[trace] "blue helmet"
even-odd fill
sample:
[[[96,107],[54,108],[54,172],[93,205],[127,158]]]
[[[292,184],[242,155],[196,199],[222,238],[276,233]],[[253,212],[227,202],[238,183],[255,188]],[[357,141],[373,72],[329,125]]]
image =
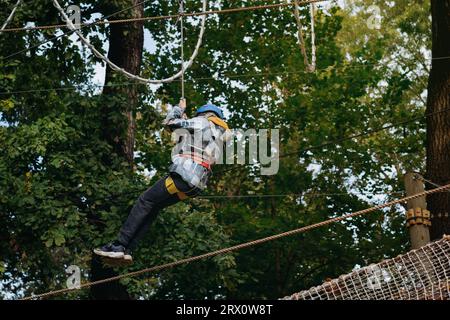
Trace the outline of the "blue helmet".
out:
[[[216,114],[219,118],[223,120],[224,118],[224,116],[222,110],[218,107],[212,104],[207,104],[197,109],[195,116],[196,116],[201,113],[210,112],[212,112]]]

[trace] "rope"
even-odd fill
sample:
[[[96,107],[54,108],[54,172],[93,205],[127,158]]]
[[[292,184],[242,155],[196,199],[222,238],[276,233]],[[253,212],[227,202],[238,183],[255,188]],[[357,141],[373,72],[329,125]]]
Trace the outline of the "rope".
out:
[[[233,79],[248,78],[265,77],[275,75],[284,75],[305,74],[304,69],[299,71],[289,71],[267,72],[254,73],[234,74],[220,74],[214,77],[193,77],[185,80],[185,82],[202,81],[206,81],[210,80],[215,81],[223,81],[227,78]],[[13,91],[6,91],[0,92],[0,95],[32,93],[41,92],[49,92],[54,90],[58,91],[82,89],[82,88],[99,87],[97,88],[110,87],[126,86],[137,85],[142,85],[135,82],[120,82],[122,83],[110,84],[74,84],[73,86],[59,87],[53,87],[45,89],[32,89]],[[376,66],[378,63],[369,63],[365,65],[350,65],[345,68],[352,69],[367,68],[368,65],[372,65]],[[340,78],[350,78],[354,79],[354,75],[340,75]],[[324,68],[322,69],[315,69],[321,71],[325,71],[329,68]],[[180,79],[176,79],[173,81],[181,81]]]
[[[21,0],[18,0],[5,22],[2,26],[0,30],[0,32],[4,31],[6,26],[10,23],[14,15],[16,10],[20,4],[21,2]]]
[[[293,152],[287,153],[279,156],[281,158],[295,155],[299,155],[300,152],[305,152],[321,148],[328,146],[333,145],[349,140],[366,136],[389,129],[394,128],[399,126],[417,121],[423,118],[427,118],[434,115],[444,113],[450,111],[450,107],[445,109],[428,113],[418,117],[403,121],[384,126],[363,132],[345,137],[341,138],[342,139],[331,140],[319,145],[313,146],[303,149],[299,149]]]
[[[185,82],[184,73],[185,75],[184,68],[184,16],[183,18],[184,12],[184,0],[180,0],[180,24],[181,50],[181,67],[182,71],[181,80],[181,99],[185,99],[185,89],[184,84],[185,86]]]
[[[270,9],[274,7],[283,7],[292,5],[292,3],[284,3],[282,4],[270,5],[251,7],[247,7],[212,11],[196,13],[185,13],[184,16],[194,16],[216,14],[231,13],[243,11],[247,11],[261,9]],[[104,24],[122,23],[134,21],[144,21],[179,18],[179,15],[166,15],[168,16],[163,16],[140,18],[132,19],[114,20],[106,21],[108,20],[96,21],[89,23],[80,24],[81,27]],[[73,30],[68,33],[64,33],[47,40],[45,40],[37,44],[4,57],[0,57],[0,59],[6,60],[23,52],[26,52],[34,48],[37,48],[42,45],[60,38],[68,34],[72,34]],[[52,25],[39,27],[19,28],[0,30],[0,32],[17,31],[58,28],[66,27],[66,25],[61,24],[59,25]],[[301,3],[300,6],[302,6],[311,3],[323,2],[328,1],[336,2],[336,0],[311,0]],[[444,56],[442,57],[436,57],[430,59],[432,60],[437,60],[450,59],[450,56]],[[110,17],[116,14],[116,13],[106,17],[106,18]],[[145,0],[140,3],[142,3],[149,0]],[[119,12],[125,11],[124,9]]]
[[[444,56],[440,57],[432,57],[431,60],[441,60],[450,59],[450,56]]]
[[[407,120],[395,123],[370,130],[363,132],[351,135],[338,139],[333,140],[329,140],[321,144],[310,146],[306,148],[296,150],[292,152],[286,153],[279,156],[279,159],[294,156],[300,156],[300,154],[305,152],[323,148],[331,145],[334,146],[348,140],[359,138],[364,138],[373,134],[403,125],[415,122],[423,118],[427,118],[434,115],[449,112],[450,108],[448,108],[441,110],[432,112]],[[216,174],[222,174],[236,169],[237,168],[230,167],[215,171]],[[252,164],[245,164],[245,166],[249,166]]]
[[[306,74],[305,70],[290,71],[284,70],[286,71],[268,72],[251,73],[237,74],[230,74],[226,73],[213,77],[200,77],[185,79],[185,82],[190,81],[206,81],[210,80],[217,81],[222,81],[226,78],[235,79],[253,77],[264,77],[274,75]],[[134,85],[140,85],[139,83],[133,82],[120,82],[122,83],[110,84],[78,84],[80,85],[74,84],[73,86],[59,87],[53,87],[46,89],[32,89],[13,91],[6,91],[0,92],[0,95],[33,93],[42,92],[49,92],[54,90],[58,91],[71,90],[76,90],[77,88],[96,87],[100,88],[107,87],[129,86]],[[377,66],[379,62],[375,63],[367,63],[363,65],[350,65],[344,66],[348,69],[353,69],[366,68],[370,65]],[[345,78],[354,78],[354,75],[340,75],[340,77]],[[329,66],[329,67],[320,69],[316,69],[316,71],[325,71],[329,69],[329,68],[334,66]],[[450,58],[450,57],[439,57],[442,58]],[[432,61],[431,57],[428,61]],[[177,79],[173,81],[181,81]]]
[[[294,15],[296,20],[298,32],[297,31],[300,49],[304,59],[304,63],[308,72],[314,72],[316,64],[315,42],[314,21],[314,3],[310,3],[311,27],[311,40],[312,54],[311,63],[309,63],[308,55],[307,55],[305,42],[303,34],[303,26],[301,22],[300,14],[299,9],[299,4],[298,0],[294,0]]]
[[[38,48],[42,45],[56,40],[61,38],[65,36],[71,35],[73,34],[75,30],[71,30],[67,32],[64,32],[61,34],[45,40],[38,43],[27,48],[20,50],[9,55],[5,57],[0,56],[0,59],[6,60],[19,54],[25,52],[27,52],[32,49]],[[133,5],[112,13],[108,15],[103,17],[103,19],[108,19],[121,13],[129,10],[139,6],[150,0],[144,0],[140,2]],[[83,24],[84,25],[80,25],[80,29],[83,28],[97,24],[98,21],[100,21],[100,18],[92,22]],[[62,27],[67,27],[67,24],[63,25],[60,26]]]
[[[316,68],[316,54],[315,35],[315,4],[311,2],[310,7],[311,29],[311,45],[312,55],[311,62],[312,72],[314,72]]]
[[[244,198],[242,199],[249,198],[264,198],[297,197],[302,197],[306,196],[310,197],[331,196],[351,196],[355,195],[368,196],[395,195],[401,195],[405,193],[402,191],[391,191],[393,192],[381,193],[371,193],[359,192],[355,193],[347,192],[325,193],[313,193],[315,192],[307,193],[298,193],[276,194],[258,194],[236,195],[209,195],[197,196],[196,199],[220,199],[222,198],[227,199],[231,199],[238,198],[236,199]]]
[[[124,278],[137,276],[146,273],[172,268],[179,265],[188,263],[246,248],[296,234],[302,233],[327,225],[354,217],[359,216],[379,210],[383,208],[387,207],[431,194],[443,191],[450,188],[450,183],[441,187],[423,192],[396,200],[380,205],[362,210],[349,214],[334,218],[310,225],[278,234],[263,238],[226,248],[196,256],[183,259],[169,263],[148,268],[108,278],[96,281],[83,283],[77,288],[68,288],[55,290],[40,294],[26,297],[20,300],[29,300],[47,297],[75,291],[97,285],[119,280]]]
[[[435,187],[440,187],[442,186],[438,184],[419,175],[414,175],[414,179],[415,179],[419,180],[425,183],[427,183]],[[450,190],[449,191],[450,193]]]
[[[208,15],[217,14],[221,14],[234,13],[246,11],[252,11],[264,9],[271,9],[285,7],[294,5],[291,3],[283,3],[279,4],[276,4],[253,6],[237,8],[233,8],[220,10],[214,10],[199,12],[185,13],[183,17],[191,17]],[[118,19],[114,20],[105,20],[99,21],[92,23],[81,24],[81,26],[92,25],[117,24],[118,23],[143,22],[159,20],[165,20],[170,19],[179,18],[179,14],[175,14],[171,15],[167,15],[157,16],[138,18]],[[62,28],[66,27],[66,24],[58,24],[54,25],[48,25],[31,27],[23,28],[13,28],[2,30],[2,32],[16,32],[21,31],[44,30],[51,29]],[[336,0],[308,0],[301,3],[300,6],[306,5],[311,3],[324,2],[336,2]]]
[[[194,60],[197,56],[201,45],[205,29],[206,15],[202,15],[201,28],[196,46],[192,55],[187,63],[179,72],[172,76],[167,78],[156,80],[143,78],[130,73],[124,69],[118,66],[110,60],[104,55],[95,48],[73,24],[59,4],[58,0],[52,0],[55,6],[66,21],[70,29],[74,31],[83,43],[93,52],[95,56],[107,63],[111,68],[113,70],[121,73],[127,77],[133,80],[148,84],[157,84],[168,83],[178,78],[192,65]],[[203,0],[203,11],[206,11],[207,0]]]

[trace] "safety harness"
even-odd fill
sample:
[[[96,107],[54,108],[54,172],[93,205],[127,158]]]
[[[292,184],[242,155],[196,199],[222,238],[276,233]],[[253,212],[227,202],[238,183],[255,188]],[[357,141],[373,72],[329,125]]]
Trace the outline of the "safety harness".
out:
[[[193,153],[189,154],[179,154],[178,156],[192,159],[195,162],[205,168],[209,171],[211,171],[211,164],[207,162],[201,157],[200,157]],[[207,118],[207,119],[217,125],[225,129],[225,130],[229,130],[227,123],[218,117],[212,116],[211,116]]]
[[[210,116],[212,117],[208,117],[207,119],[217,125],[225,129],[225,130],[229,130],[229,128],[226,122],[219,118],[220,117]]]
[[[211,165],[207,162],[205,162],[203,158],[199,157],[193,153],[189,154],[179,154],[178,156],[186,158],[188,158],[192,159],[192,160],[205,168],[210,171],[211,169]]]
[[[176,193],[180,200],[184,200],[190,197],[186,194],[187,193],[182,192],[176,187],[175,183],[172,178],[170,176],[166,178],[165,183],[166,188],[170,195],[171,193],[171,195]]]

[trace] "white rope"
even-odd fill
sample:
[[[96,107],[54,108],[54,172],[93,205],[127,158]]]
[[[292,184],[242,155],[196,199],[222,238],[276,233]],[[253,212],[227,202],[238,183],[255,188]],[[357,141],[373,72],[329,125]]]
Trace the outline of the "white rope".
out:
[[[184,0],[180,0],[180,15],[181,13],[180,20],[180,29],[181,45],[181,66],[182,70],[181,81],[181,99],[185,99],[185,94],[184,69],[183,71],[184,63],[184,18],[182,14],[184,14]]]
[[[10,14],[5,22],[1,28],[0,31],[3,31],[6,27],[11,21],[14,15],[16,10],[20,4],[22,0],[18,0]]]
[[[314,13],[315,7],[313,3],[310,3],[311,28],[311,64],[309,61],[308,56],[306,51],[306,47],[303,35],[303,26],[301,22],[299,8],[299,4],[298,0],[294,0],[294,15],[296,20],[298,32],[297,33],[299,43],[301,52],[303,56],[306,69],[309,72],[314,72],[316,67],[316,52],[315,41],[314,18]]]
[[[127,77],[133,80],[148,84],[157,84],[168,83],[173,81],[183,75],[186,70],[190,68],[198,54],[200,46],[201,46],[205,28],[206,15],[202,15],[201,28],[196,46],[194,51],[188,62],[183,66],[179,72],[172,76],[167,78],[157,80],[153,79],[148,79],[132,74],[120,67],[115,64],[100,52],[91,44],[89,40],[85,38],[81,32],[75,27],[64,11],[61,7],[57,0],[53,0],[53,3],[67,23],[69,28],[73,30],[84,44],[93,52],[95,56],[99,58],[108,64],[111,68],[113,70],[121,73]],[[203,12],[206,12],[207,0],[203,0]]]
[[[311,48],[312,52],[311,65],[311,72],[314,72],[316,68],[316,55],[315,36],[315,3],[311,3],[310,6],[311,27]]]

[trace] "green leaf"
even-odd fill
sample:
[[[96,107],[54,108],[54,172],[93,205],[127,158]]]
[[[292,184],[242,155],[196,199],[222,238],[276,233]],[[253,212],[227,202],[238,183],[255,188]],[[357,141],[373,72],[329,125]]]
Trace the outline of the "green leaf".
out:
[[[54,241],[55,239],[55,245],[57,246],[61,246],[64,242],[65,244],[65,239],[63,235],[59,233],[58,234],[57,233],[55,237]]]
[[[51,247],[53,243],[53,240],[55,240],[51,238],[49,239],[45,242],[45,246],[47,247]]]

